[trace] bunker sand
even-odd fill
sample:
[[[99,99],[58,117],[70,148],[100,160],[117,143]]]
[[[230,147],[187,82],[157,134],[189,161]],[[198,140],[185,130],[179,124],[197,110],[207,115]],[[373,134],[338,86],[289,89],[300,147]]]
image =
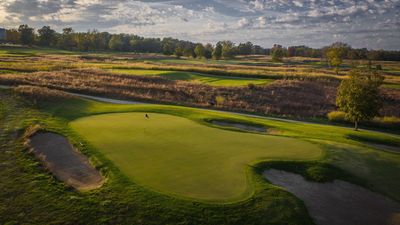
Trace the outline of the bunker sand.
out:
[[[54,133],[37,133],[30,138],[28,143],[31,148],[31,150],[34,154],[53,174],[56,178],[79,190],[90,190],[98,188],[104,183],[104,179],[96,169],[92,167],[87,158],[76,150],[74,148],[65,137]]]
[[[240,123],[236,122],[224,121],[213,120],[215,121],[212,121],[212,124],[219,126],[226,127],[230,127],[246,131],[252,132],[256,132],[263,133],[267,132],[267,130],[265,127],[248,124]]]
[[[311,216],[317,225],[354,225],[358,224],[369,225],[400,225],[400,204],[383,196],[356,185],[343,181],[336,180],[331,183],[319,183],[307,181],[300,175],[283,171],[271,169],[264,172],[264,177],[274,184],[282,187],[303,200]]]

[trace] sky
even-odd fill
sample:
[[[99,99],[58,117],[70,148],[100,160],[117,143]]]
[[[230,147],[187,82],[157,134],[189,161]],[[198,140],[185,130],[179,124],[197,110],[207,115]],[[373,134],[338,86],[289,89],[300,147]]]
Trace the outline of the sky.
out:
[[[347,43],[356,48],[400,50],[400,0],[0,0],[0,27],[12,28],[24,23],[37,28],[47,25],[60,32],[64,27],[71,27],[76,31],[85,31],[92,29],[114,33],[130,33],[148,37],[171,37],[203,43],[214,43],[220,40],[230,40],[236,43],[250,41],[264,47],[270,47],[274,44],[281,44],[285,46],[300,45],[306,45],[312,47],[322,47],[338,41]]]

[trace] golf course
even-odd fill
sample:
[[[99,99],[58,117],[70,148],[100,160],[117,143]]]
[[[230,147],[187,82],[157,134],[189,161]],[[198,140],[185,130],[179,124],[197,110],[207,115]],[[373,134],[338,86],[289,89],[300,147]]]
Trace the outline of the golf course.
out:
[[[400,69],[398,62],[380,62],[384,69],[380,72],[385,80],[380,89],[382,95],[380,113],[368,121],[361,121],[357,131],[336,104],[337,91],[345,80],[354,72],[351,68],[352,61],[345,61],[340,74],[335,74],[325,61],[306,58],[288,58],[281,62],[274,61],[268,56],[241,56],[228,60],[181,58],[151,53],[85,52],[29,47],[6,46],[0,49],[0,188],[0,224],[144,224],[148,225],[167,224],[214,224],[323,225],[400,225],[400,181],[399,78],[396,74]],[[362,70],[366,62],[357,68]]]
[[[298,224],[313,224],[302,201],[283,189],[271,184],[262,175],[266,169],[273,168],[299,173],[311,181],[327,182],[337,179],[347,181],[396,201],[400,199],[399,185],[400,159],[399,153],[375,147],[368,143],[384,143],[389,146],[397,146],[400,141],[399,135],[368,131],[357,131],[344,127],[298,122],[262,117],[257,117],[179,106],[148,104],[119,104],[105,103],[73,96],[59,91],[47,92],[49,96],[32,106],[28,96],[17,96],[12,89],[0,89],[3,104],[1,113],[2,119],[1,143],[7,150],[18,146],[17,151],[2,151],[0,156],[3,162],[17,161],[26,169],[20,170],[10,167],[0,171],[4,189],[22,192],[28,188],[36,191],[26,192],[23,198],[9,198],[15,194],[7,191],[0,196],[8,206],[1,211],[2,221],[13,221],[13,216],[21,208],[36,208],[35,200],[40,194],[42,203],[40,208],[49,212],[44,215],[33,209],[25,214],[35,218],[34,223],[50,219],[54,221],[107,221],[112,223],[120,221],[113,215],[124,213],[126,222],[142,220],[167,223],[176,223],[187,218],[201,224],[230,223],[252,224],[265,223],[279,224],[294,221]],[[24,153],[24,135],[10,138],[26,129],[30,132],[51,132],[64,136],[82,153],[87,156],[92,165],[106,178],[102,186],[94,190],[77,192],[44,170],[33,156]],[[245,130],[246,127],[256,127],[264,129]],[[72,202],[80,207],[65,207]],[[157,217],[151,218],[155,210],[159,212]],[[52,199],[60,194],[56,204]],[[24,221],[23,217],[18,217],[18,221]],[[70,214],[76,219],[68,219]]]
[[[400,225],[400,0],[333,0],[327,1],[301,0],[0,0],[0,225]]]

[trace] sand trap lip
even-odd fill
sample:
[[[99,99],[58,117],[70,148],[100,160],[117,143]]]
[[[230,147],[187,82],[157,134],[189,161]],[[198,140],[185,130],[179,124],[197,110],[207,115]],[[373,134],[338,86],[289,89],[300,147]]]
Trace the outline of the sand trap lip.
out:
[[[271,169],[265,171],[263,175],[275,185],[280,186],[292,193],[302,200],[303,200],[311,216],[317,225],[353,225],[357,224],[370,225],[396,225],[400,224],[400,204],[383,196],[356,185],[343,181],[336,180],[332,183],[319,183],[307,181],[300,175],[283,171]]]
[[[87,158],[82,154],[76,150],[74,148],[66,138],[58,134],[52,133],[37,133],[31,136],[28,143],[36,157],[41,160],[44,165],[52,172],[55,177],[69,185],[79,190],[90,190],[98,188],[104,183],[104,179],[98,171],[91,166]]]
[[[234,128],[246,131],[255,132],[259,132],[263,133],[267,132],[267,129],[264,127],[260,125],[260,126],[248,124],[236,122],[227,121],[217,120],[212,120],[211,123],[218,126]]]

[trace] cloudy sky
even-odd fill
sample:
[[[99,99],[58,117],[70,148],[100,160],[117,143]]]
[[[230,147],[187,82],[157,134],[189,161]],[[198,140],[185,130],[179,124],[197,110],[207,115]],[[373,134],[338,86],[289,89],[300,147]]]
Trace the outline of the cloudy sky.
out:
[[[237,43],[246,41],[250,41],[265,47],[269,47],[276,43],[286,45],[299,45],[303,44],[314,47],[320,47],[336,41],[340,41],[348,43],[355,47],[394,49],[400,50],[400,0],[106,0],[0,0],[0,26],[7,27],[13,27],[23,23],[36,27],[48,25],[59,31],[64,27],[72,27],[77,31],[84,31],[95,28],[101,31],[107,31],[115,33],[132,33],[148,37],[164,37],[168,36],[204,43],[209,42],[214,43],[219,40],[231,40]]]

